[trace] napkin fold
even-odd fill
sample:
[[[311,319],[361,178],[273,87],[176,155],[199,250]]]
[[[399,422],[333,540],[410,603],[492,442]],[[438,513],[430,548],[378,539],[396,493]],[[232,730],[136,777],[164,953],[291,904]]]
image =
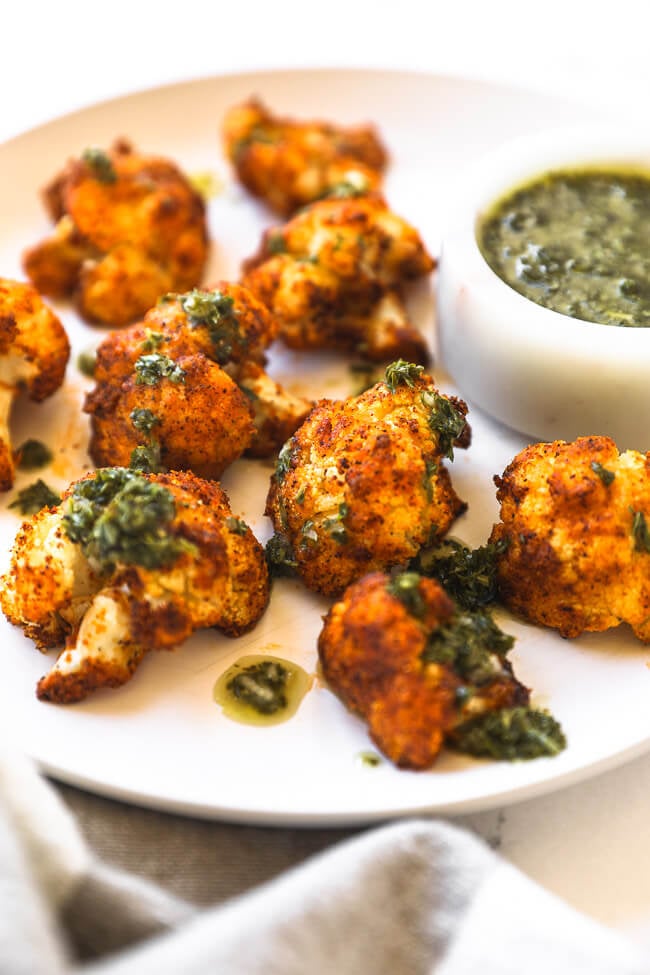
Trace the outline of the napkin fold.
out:
[[[406,820],[373,829],[317,855],[273,881],[217,907],[200,910],[132,874],[109,867],[91,853],[64,803],[28,760],[5,749],[0,752],[0,971],[5,975],[50,975],[77,972],[99,975],[263,975],[356,975],[367,972],[376,975],[470,975],[539,975],[552,971],[574,975],[642,975],[650,966],[632,945],[576,912],[526,878],[468,832],[441,821]]]

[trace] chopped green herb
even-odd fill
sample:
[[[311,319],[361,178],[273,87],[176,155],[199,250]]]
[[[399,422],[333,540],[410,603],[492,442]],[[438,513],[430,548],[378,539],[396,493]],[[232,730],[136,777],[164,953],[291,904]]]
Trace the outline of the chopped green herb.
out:
[[[343,501],[339,506],[337,514],[323,519],[322,524],[322,528],[336,541],[342,544],[347,541],[347,533],[344,522],[349,512],[349,506]]]
[[[429,427],[437,436],[439,449],[443,456],[453,460],[453,445],[463,432],[466,425],[465,417],[457,410],[449,399],[435,390],[425,390],[421,395],[422,404],[428,412],[427,418]]]
[[[82,351],[77,357],[76,364],[77,368],[81,373],[89,378],[94,378],[97,361],[96,355],[94,351]]]
[[[283,665],[275,661],[267,660],[248,667],[236,675],[227,683],[226,688],[238,699],[263,714],[272,714],[281,709],[286,708],[288,703],[286,691],[289,672]]]
[[[192,544],[172,533],[171,529],[175,514],[175,503],[173,495],[167,488],[148,479],[138,471],[117,467],[98,470],[93,477],[78,482],[66,502],[63,517],[63,527],[69,538],[80,545],[86,557],[102,571],[110,571],[119,563],[140,565],[146,568],[157,568],[171,565],[182,553],[195,550]]]
[[[339,199],[352,198],[364,195],[369,192],[369,184],[365,174],[356,170],[350,170],[345,175],[344,179],[334,184],[327,190],[326,195],[329,198]]]
[[[154,426],[160,424],[160,418],[155,415],[150,409],[144,408],[136,408],[131,411],[129,416],[133,426],[136,430],[147,435],[150,434]]]
[[[83,161],[91,172],[94,178],[100,182],[106,184],[114,184],[118,178],[112,162],[109,156],[104,150],[94,147],[89,147],[83,151],[82,156]]]
[[[313,519],[307,519],[301,527],[302,545],[310,545],[318,543],[319,537]]]
[[[423,485],[427,500],[430,504],[433,500],[434,495],[433,486],[433,479],[438,471],[438,464],[434,461],[428,458],[424,458],[425,470],[423,476]]]
[[[504,540],[484,545],[472,550],[460,542],[452,539],[446,539],[433,547],[422,549],[414,561],[414,567],[424,575],[437,579],[449,595],[464,609],[473,610],[492,602],[497,595],[496,566],[497,558],[507,549],[508,541]]]
[[[359,754],[359,760],[364,766],[372,768],[377,767],[382,764],[382,759],[376,752],[368,751],[364,751]]]
[[[405,385],[410,388],[414,388],[416,380],[420,377],[424,370],[423,366],[407,362],[402,358],[386,366],[385,375],[385,382],[393,394],[400,385]]]
[[[295,498],[296,503],[303,504],[305,498],[306,492],[306,487],[303,485],[300,489]]]
[[[283,234],[279,232],[273,232],[268,235],[265,242],[265,249],[268,254],[273,256],[279,254],[286,253],[287,247]]]
[[[265,553],[270,573],[274,576],[290,576],[294,575],[298,565],[293,551],[286,537],[280,534],[275,534],[267,541],[265,549]]]
[[[236,517],[230,516],[225,519],[226,526],[229,532],[235,534],[243,536],[247,534],[248,528],[246,522]]]
[[[592,471],[599,477],[603,484],[607,487],[614,481],[616,476],[614,472],[605,468],[598,462],[592,461],[590,466]]]
[[[17,466],[22,470],[34,470],[42,468],[50,464],[53,459],[53,454],[47,445],[40,441],[35,439],[28,439],[16,450],[17,462]]]
[[[161,464],[161,451],[159,442],[153,439],[145,445],[138,445],[131,453],[129,465],[130,469],[137,470],[148,473],[160,473],[166,469]]]
[[[482,756],[505,760],[530,759],[543,756],[554,756],[566,747],[566,738],[560,724],[547,712],[522,706],[492,711],[477,716],[462,724],[452,732],[448,743],[455,749],[476,756]]]
[[[424,615],[426,608],[425,603],[419,588],[422,577],[419,573],[406,571],[394,574],[387,583],[387,591],[395,598],[402,602],[408,611],[416,617],[420,618]]]
[[[232,153],[234,161],[238,163],[242,155],[248,148],[256,143],[269,144],[276,144],[279,136],[265,129],[261,126],[256,125],[251,128],[247,135],[240,139],[235,145]]]
[[[218,291],[203,291],[195,289],[179,297],[180,303],[189,320],[192,327],[206,326],[213,348],[215,361],[222,365],[230,360],[235,350],[242,351],[247,344],[245,336],[240,331],[233,298]]]
[[[46,507],[51,507],[59,504],[61,500],[60,495],[56,494],[43,480],[39,479],[37,481],[25,488],[19,491],[15,499],[9,504],[9,508],[19,510],[21,515],[31,515],[36,513]]]
[[[141,350],[146,353],[154,352],[165,340],[164,334],[147,328],[145,331],[145,337],[140,345]]]
[[[458,707],[464,707],[467,702],[472,698],[475,692],[474,688],[470,685],[463,685],[456,688],[455,695],[455,702]]]
[[[168,379],[174,383],[181,383],[185,381],[185,371],[170,358],[165,355],[156,353],[139,356],[135,363],[136,383],[152,386],[156,385],[163,379]]]
[[[478,686],[487,682],[503,672],[503,660],[514,643],[514,638],[502,631],[487,613],[479,612],[459,612],[447,623],[437,628],[430,634],[422,658],[424,662],[444,664],[451,667],[464,679]]]
[[[635,543],[635,549],[638,551],[650,552],[650,531],[647,524],[646,519],[642,511],[635,511],[631,506],[629,509],[633,516],[632,529],[632,533]]]
[[[293,444],[293,438],[292,438],[284,444],[280,450],[278,456],[276,463],[274,475],[275,479],[280,483],[289,471],[291,467]]]

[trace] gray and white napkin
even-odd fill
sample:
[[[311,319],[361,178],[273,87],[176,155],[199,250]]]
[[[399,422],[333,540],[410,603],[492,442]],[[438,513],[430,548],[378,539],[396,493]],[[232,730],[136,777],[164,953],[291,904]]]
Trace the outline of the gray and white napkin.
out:
[[[371,830],[317,855],[273,881],[217,907],[201,910],[126,872],[106,866],[92,854],[59,796],[24,757],[0,749],[0,975],[56,975],[77,972],[99,975],[357,975],[543,975],[639,975],[650,971],[650,961],[612,932],[582,916],[533,883],[469,833],[439,821],[407,820]]]

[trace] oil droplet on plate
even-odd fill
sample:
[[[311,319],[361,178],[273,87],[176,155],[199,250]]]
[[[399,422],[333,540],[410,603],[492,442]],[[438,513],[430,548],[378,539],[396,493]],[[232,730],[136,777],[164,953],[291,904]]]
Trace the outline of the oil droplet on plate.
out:
[[[360,764],[368,768],[374,768],[382,764],[382,757],[374,751],[368,750],[359,753],[357,757]]]

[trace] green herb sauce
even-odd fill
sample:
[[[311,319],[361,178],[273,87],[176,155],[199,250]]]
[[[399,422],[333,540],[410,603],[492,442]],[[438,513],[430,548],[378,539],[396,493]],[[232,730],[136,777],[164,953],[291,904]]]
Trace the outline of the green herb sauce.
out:
[[[488,682],[504,673],[503,661],[514,644],[514,638],[500,630],[490,615],[483,612],[459,612],[447,623],[432,631],[428,638],[422,658],[425,663],[437,663],[449,666],[465,680],[479,686]]]
[[[53,454],[49,447],[41,441],[34,439],[28,439],[16,450],[17,460],[17,466],[22,470],[36,470],[44,467],[51,463],[53,459]]]
[[[247,535],[248,531],[248,527],[245,521],[234,516],[230,516],[225,519],[226,527],[230,533],[242,536]]]
[[[117,180],[117,175],[109,155],[104,150],[94,147],[89,147],[82,152],[82,159],[90,171],[93,177],[104,184],[114,184]]]
[[[419,588],[422,577],[419,573],[408,571],[396,573],[388,580],[386,588],[390,595],[402,602],[408,612],[417,618],[422,618],[426,611],[426,605]]]
[[[170,566],[182,553],[194,550],[194,546],[183,538],[172,534],[171,528],[175,515],[175,502],[172,493],[161,485],[149,480],[137,471],[124,468],[106,468],[96,472],[95,477],[77,482],[64,507],[63,526],[68,538],[80,545],[86,557],[101,571],[111,571],[118,563],[139,565],[149,569]]]
[[[650,173],[631,170],[595,170],[550,172],[501,199],[486,216],[478,230],[478,243],[485,259],[498,276],[522,295],[543,306],[574,318],[609,325],[649,327],[650,320]]]
[[[290,718],[297,710],[303,698],[313,683],[313,678],[300,666],[286,659],[262,654],[252,654],[242,657],[219,677],[214,687],[214,699],[222,708],[226,716],[241,723],[257,725],[278,724]]]
[[[291,576],[295,575],[298,567],[298,563],[296,559],[295,554],[288,540],[284,535],[276,533],[267,542],[265,548],[265,554],[270,574],[274,577]]]
[[[235,351],[241,354],[247,344],[246,336],[240,331],[233,298],[218,291],[203,291],[195,289],[179,297],[179,302],[193,328],[204,326],[207,330],[213,347],[214,360],[221,365],[227,364]]]
[[[508,542],[503,540],[496,543],[490,543],[473,550],[462,543],[453,539],[446,539],[430,548],[423,548],[413,562],[413,568],[425,575],[437,579],[446,591],[460,607],[469,610],[476,610],[494,601],[497,595],[496,566],[498,557],[506,550]]]
[[[168,379],[174,383],[183,383],[185,379],[185,371],[168,356],[157,353],[151,353],[139,357],[135,362],[136,384],[153,386],[158,384],[163,379]]]
[[[57,494],[42,480],[38,479],[36,482],[19,491],[15,499],[7,506],[12,509],[17,509],[21,515],[25,516],[35,514],[43,508],[55,506],[60,503],[61,497]]]
[[[525,707],[513,707],[485,713],[467,721],[453,731],[448,742],[455,749],[475,756],[506,760],[527,760],[544,756],[554,756],[566,747],[566,737],[559,723],[547,712]]]

